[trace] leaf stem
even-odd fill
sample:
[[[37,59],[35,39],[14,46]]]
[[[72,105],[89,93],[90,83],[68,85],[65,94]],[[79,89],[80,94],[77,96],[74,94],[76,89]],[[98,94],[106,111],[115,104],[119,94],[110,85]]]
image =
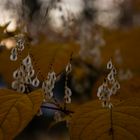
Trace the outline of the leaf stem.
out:
[[[112,107],[111,105],[110,112],[110,124],[109,135],[113,136],[112,137],[112,140],[114,140],[114,135],[113,122],[112,111]]]

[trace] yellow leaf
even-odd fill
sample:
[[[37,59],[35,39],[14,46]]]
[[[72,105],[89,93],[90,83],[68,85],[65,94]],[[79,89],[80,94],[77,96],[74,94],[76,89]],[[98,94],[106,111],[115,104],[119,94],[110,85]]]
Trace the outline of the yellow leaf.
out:
[[[11,90],[5,89],[0,89],[0,140],[11,140],[20,132],[24,129],[38,111],[43,99],[43,94],[41,90],[36,91],[29,94],[28,95],[16,92]]]
[[[112,139],[112,135],[110,131],[111,126],[111,122],[110,111],[111,110],[102,108],[100,102],[98,101],[94,101],[86,104],[80,107],[73,116],[71,121],[70,130],[71,139],[74,140],[110,140]],[[140,99],[138,98],[133,97],[131,98],[121,102],[116,100],[118,102],[114,103],[116,104],[113,108],[112,112],[113,132],[113,136],[115,140],[136,140],[140,139]]]

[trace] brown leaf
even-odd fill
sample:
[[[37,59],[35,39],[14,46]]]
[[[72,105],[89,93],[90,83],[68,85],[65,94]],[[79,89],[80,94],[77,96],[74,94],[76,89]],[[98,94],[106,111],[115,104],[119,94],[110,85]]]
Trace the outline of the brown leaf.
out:
[[[101,140],[110,140],[112,139],[112,135],[110,130],[111,126],[110,111],[111,110],[102,108],[100,102],[98,101],[94,101],[86,104],[80,107],[80,109],[76,111],[76,112],[72,118],[70,127],[70,131],[71,139],[74,140]],[[113,136],[115,140],[136,140],[140,139],[140,99],[138,98],[132,97],[134,98],[131,98],[121,102],[116,100],[115,106],[114,106],[112,111],[113,129]]]
[[[41,90],[36,91],[31,93],[28,95],[16,92],[11,90],[5,89],[0,89],[0,140],[9,140],[13,139],[16,135],[24,129],[34,116],[37,112],[41,104],[43,99],[43,95],[41,91]]]

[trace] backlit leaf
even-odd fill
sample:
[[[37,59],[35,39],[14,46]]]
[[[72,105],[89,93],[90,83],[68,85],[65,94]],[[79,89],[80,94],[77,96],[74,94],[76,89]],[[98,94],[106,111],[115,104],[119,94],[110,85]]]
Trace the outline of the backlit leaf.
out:
[[[86,104],[80,107],[80,109],[76,111],[75,115],[73,117],[71,123],[70,131],[71,139],[74,140],[101,140],[110,140],[112,139],[112,135],[110,131],[111,126],[110,111],[109,109],[105,109],[101,107],[101,105],[99,101],[94,101]],[[140,139],[140,99],[138,98],[133,97],[131,98],[126,100],[121,102],[122,101],[117,101],[114,106],[112,111],[113,129],[113,138],[117,140],[126,140],[124,139],[131,140],[136,140]],[[111,101],[114,102],[114,101],[115,100]]]
[[[43,94],[40,90],[33,92],[28,95],[20,93],[18,93],[14,91],[6,89],[0,89],[0,140],[9,140],[13,139],[16,135],[24,129],[38,111],[43,99]]]

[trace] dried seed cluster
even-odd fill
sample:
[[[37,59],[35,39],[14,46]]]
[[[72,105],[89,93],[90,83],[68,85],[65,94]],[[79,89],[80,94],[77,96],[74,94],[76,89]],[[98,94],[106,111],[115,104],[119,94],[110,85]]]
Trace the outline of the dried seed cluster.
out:
[[[12,88],[19,92],[26,93],[24,92],[28,92],[30,86],[37,87],[39,86],[40,82],[36,75],[35,76],[35,71],[33,67],[30,55],[27,56],[27,57],[23,59],[21,66],[16,70],[13,72],[13,76],[14,80],[12,83]]]
[[[116,69],[112,63],[111,59],[107,64],[107,69],[110,70],[109,74],[108,74],[103,83],[101,86],[99,86],[98,90],[97,95],[102,102],[102,106],[104,107],[108,107],[111,108],[112,106],[111,101],[110,103],[110,99],[111,95],[113,95],[117,93],[117,92],[120,88],[120,84],[119,83],[116,79],[117,74],[117,70]]]
[[[63,111],[62,112],[63,108],[65,111],[66,107],[66,103],[67,104],[71,103],[71,98],[72,92],[70,88],[69,88],[67,84],[68,80],[68,76],[72,70],[72,66],[70,62],[69,62],[66,67],[65,70],[66,74],[65,85],[64,100],[64,109],[55,98],[54,95],[53,90],[55,86],[56,80],[57,80],[56,73],[52,70],[52,66],[50,69],[51,69],[51,72],[49,72],[46,79],[42,84],[42,88],[45,94],[45,99],[43,103],[43,105],[45,105],[49,102],[48,101],[53,103],[57,106],[57,110],[54,114],[54,120],[57,122],[61,121],[63,116],[65,115]],[[39,112],[40,116],[42,114],[41,109]]]
[[[25,46],[25,39],[23,34],[20,34],[15,36],[16,42],[16,47],[14,47],[11,51],[10,60],[12,61],[16,61],[18,57],[18,53],[22,52],[24,50]]]
[[[66,73],[66,77],[65,84],[65,92],[64,99],[66,104],[67,104],[71,103],[71,99],[72,93],[71,89],[69,88],[67,83],[68,79],[68,76],[72,70],[72,66],[71,63],[68,63],[66,67],[66,71],[65,69]]]
[[[43,81],[42,88],[45,94],[45,99],[47,100],[52,98],[53,96],[53,90],[55,85],[56,79],[56,74],[53,70],[52,72],[49,72],[46,80],[44,82]]]

